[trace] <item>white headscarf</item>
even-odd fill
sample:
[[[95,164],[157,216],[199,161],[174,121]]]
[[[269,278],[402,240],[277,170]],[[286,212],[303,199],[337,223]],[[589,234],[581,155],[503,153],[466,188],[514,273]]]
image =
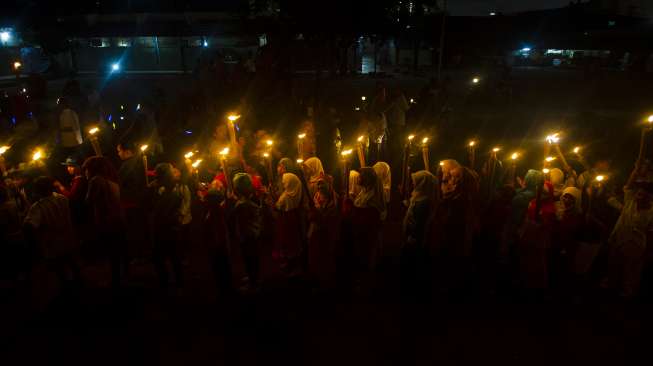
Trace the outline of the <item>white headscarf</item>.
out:
[[[318,181],[324,174],[324,170],[321,162],[319,158],[315,157],[308,158],[303,164],[307,169],[307,177],[309,183],[314,183]]]
[[[376,173],[379,180],[380,180],[383,187],[383,193],[386,204],[390,202],[391,194],[391,168],[387,163],[383,162],[377,162],[373,167]]]
[[[286,212],[300,207],[302,198],[302,185],[300,180],[295,174],[289,173],[285,173],[282,177],[282,185],[284,190],[276,203],[276,208],[284,212]]]
[[[417,202],[432,199],[432,200],[437,198],[437,178],[433,174],[426,170],[422,170],[412,174],[411,176],[412,178],[414,188],[411,194],[411,204]]]

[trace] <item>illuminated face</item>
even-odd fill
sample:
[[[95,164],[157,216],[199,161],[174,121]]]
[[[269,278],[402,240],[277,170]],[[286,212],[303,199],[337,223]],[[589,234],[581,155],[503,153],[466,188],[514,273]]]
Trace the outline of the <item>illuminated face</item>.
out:
[[[565,209],[567,210],[571,209],[575,207],[576,200],[574,196],[570,194],[564,194],[561,198],[561,200]]]
[[[124,161],[132,157],[133,153],[129,150],[127,150],[123,149],[119,144],[117,147],[117,152],[120,159]]]
[[[453,167],[448,164],[444,164],[442,168],[442,172],[443,174],[441,187],[443,194],[447,194],[455,192],[458,189],[462,182],[463,176],[463,172],[461,167]]]
[[[69,175],[74,175],[75,173],[75,167],[70,165],[67,166],[67,171]]]

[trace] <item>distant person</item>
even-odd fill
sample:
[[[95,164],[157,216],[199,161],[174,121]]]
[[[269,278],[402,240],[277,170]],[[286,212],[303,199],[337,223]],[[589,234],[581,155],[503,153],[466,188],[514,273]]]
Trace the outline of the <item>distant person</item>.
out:
[[[142,259],[146,257],[149,249],[148,245],[147,224],[147,214],[144,207],[147,187],[143,162],[141,155],[137,153],[137,149],[133,142],[127,139],[120,142],[117,147],[118,156],[123,161],[118,172],[121,193],[120,195],[121,205],[124,212],[126,224],[126,234],[131,252],[130,254],[137,259]]]
[[[70,155],[77,152],[77,150],[83,142],[78,114],[73,110],[67,98],[62,98],[60,103],[62,110],[59,116],[59,127],[61,143],[62,148]]]
[[[84,209],[85,205],[85,200],[88,186],[86,178],[82,173],[81,168],[76,159],[72,157],[68,157],[62,165],[66,166],[67,172],[71,178],[69,186],[65,186],[60,182],[55,180],[54,184],[59,193],[65,196],[69,200],[72,217],[75,224],[79,224],[85,220],[86,213]]]
[[[260,255],[259,250],[261,234],[263,225],[262,220],[261,209],[253,200],[255,194],[253,184],[250,176],[245,173],[237,173],[233,179],[233,188],[236,199],[231,218],[235,242],[239,245],[245,266],[247,276],[243,290],[255,290],[259,287],[260,261]]]
[[[61,194],[55,193],[52,178],[41,176],[36,179],[33,187],[36,200],[29,209],[23,225],[26,238],[39,256],[45,260],[48,267],[56,273],[62,285],[68,285],[71,280],[75,282],[81,281],[80,270],[74,258],[76,242],[67,198]]]

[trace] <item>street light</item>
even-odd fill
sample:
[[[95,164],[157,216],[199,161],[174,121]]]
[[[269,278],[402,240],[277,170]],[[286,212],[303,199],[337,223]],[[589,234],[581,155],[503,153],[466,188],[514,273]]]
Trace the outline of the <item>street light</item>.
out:
[[[118,63],[113,63],[111,66],[112,71],[116,72],[120,70],[120,64]]]
[[[11,38],[11,36],[10,32],[6,31],[2,31],[4,32],[0,32],[0,41],[2,41],[4,43],[8,42]]]

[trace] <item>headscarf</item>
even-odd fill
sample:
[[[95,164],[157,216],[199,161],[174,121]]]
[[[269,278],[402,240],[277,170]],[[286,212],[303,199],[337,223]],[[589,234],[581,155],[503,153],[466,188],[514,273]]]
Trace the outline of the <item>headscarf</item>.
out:
[[[462,192],[464,180],[464,174],[463,167],[455,160],[444,160],[441,165],[442,167],[442,178],[441,187],[443,198],[453,198],[457,196]]]
[[[307,173],[308,183],[311,184],[317,183],[317,182],[324,174],[324,170],[321,161],[316,157],[311,157],[304,162],[304,165],[307,169]]]
[[[564,175],[563,171],[558,168],[553,168],[552,170],[551,168],[549,175],[551,184],[553,185],[554,191],[555,196],[560,196],[562,190],[564,186]]]
[[[379,180],[376,175],[373,168],[367,167],[360,168],[360,178],[361,192],[356,197],[354,201],[354,206],[360,208],[374,208],[379,211],[381,219],[385,219],[387,213],[384,200],[383,198],[382,187]]]
[[[290,173],[294,174],[299,177],[300,171],[299,167],[297,166],[296,162],[289,158],[282,158],[277,164],[283,166],[285,173]]]
[[[276,203],[276,208],[284,212],[290,211],[299,207],[301,203],[302,199],[302,187],[300,179],[294,174],[290,173],[285,173],[282,178],[283,192]]]
[[[246,173],[236,173],[233,179],[233,188],[236,195],[244,197],[250,197],[254,193],[254,189],[251,177]]]
[[[374,170],[383,187],[383,193],[386,204],[390,203],[391,193],[391,168],[387,163],[383,162],[377,162],[373,167]]]
[[[437,180],[435,176],[430,172],[425,170],[421,170],[411,175],[413,183],[414,188],[411,194],[411,204],[422,201],[427,200],[435,200],[437,196]]]
[[[582,209],[582,191],[579,189],[575,187],[568,187],[563,190],[561,197],[567,194],[573,196],[575,200],[575,204],[574,209],[579,213]]]
[[[318,181],[317,185],[317,189],[315,194],[313,198],[315,207],[323,210],[328,209],[335,206],[336,202],[336,195],[333,189],[332,183],[328,178],[323,178]]]
[[[348,192],[350,197],[356,198],[361,191],[362,187],[360,185],[360,176],[359,172],[355,170],[351,170],[349,176],[349,183]]]

